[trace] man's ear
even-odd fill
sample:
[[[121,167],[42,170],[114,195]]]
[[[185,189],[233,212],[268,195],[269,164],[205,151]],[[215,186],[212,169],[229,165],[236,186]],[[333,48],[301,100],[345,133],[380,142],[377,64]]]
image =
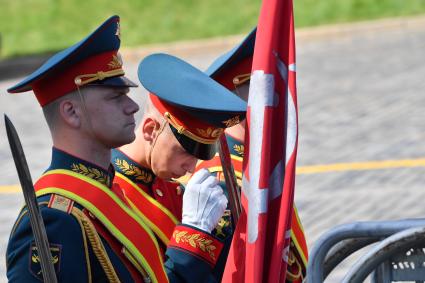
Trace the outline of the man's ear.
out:
[[[142,129],[143,137],[146,141],[153,142],[155,139],[158,133],[157,134],[159,127],[160,129],[160,125],[158,121],[150,117],[148,117],[142,121]]]
[[[73,128],[77,128],[81,127],[82,121],[82,112],[79,106],[81,106],[75,101],[69,100],[65,100],[60,102],[59,108],[59,112],[61,117],[66,124]]]

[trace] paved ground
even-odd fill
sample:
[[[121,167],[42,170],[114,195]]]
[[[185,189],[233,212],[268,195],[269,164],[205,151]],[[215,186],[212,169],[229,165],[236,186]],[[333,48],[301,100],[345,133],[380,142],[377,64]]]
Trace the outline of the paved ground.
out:
[[[416,24],[406,21],[398,21],[389,26],[383,22],[374,23],[365,28],[333,27],[339,31],[328,35],[321,30],[299,31],[297,50],[298,91],[300,128],[298,166],[304,166],[339,163],[363,162],[393,160],[417,159],[425,157],[425,113],[425,66],[423,57],[425,48],[425,25],[423,20]],[[425,167],[423,166],[394,168],[390,169],[331,171],[321,173],[297,174],[296,200],[305,228],[310,248],[320,235],[335,225],[357,220],[397,219],[425,216],[425,208],[420,202],[425,196]],[[0,111],[8,114],[14,123],[21,137],[34,179],[38,176],[48,164],[51,144],[49,134],[36,101],[31,94],[5,95],[5,89],[20,79],[0,81]],[[21,194],[2,194],[0,196],[0,282],[6,281],[4,257],[8,235],[22,201]],[[227,46],[218,44],[214,48],[182,50],[170,49],[203,70]],[[5,135],[0,140],[0,168],[1,176],[0,185],[12,185],[18,182]],[[339,282],[347,268],[348,263],[332,275],[327,282]],[[131,78],[135,78],[137,60],[132,60],[125,66]],[[142,102],[141,88],[131,94],[137,101]],[[0,123],[0,131],[4,133],[4,124]]]

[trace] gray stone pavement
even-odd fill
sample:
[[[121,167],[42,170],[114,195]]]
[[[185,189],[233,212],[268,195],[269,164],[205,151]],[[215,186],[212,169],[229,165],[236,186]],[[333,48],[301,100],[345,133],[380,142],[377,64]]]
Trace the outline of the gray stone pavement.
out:
[[[322,30],[299,30],[297,38],[297,67],[300,134],[299,139],[298,166],[344,163],[425,158],[425,115],[423,110],[425,106],[425,23],[413,24],[403,21],[398,21],[389,26],[382,22],[374,22],[352,30],[347,26],[330,27],[341,32],[323,35]],[[296,182],[296,201],[310,248],[321,234],[336,225],[354,221],[421,217],[425,215],[425,209],[419,202],[425,198],[425,167],[376,170],[330,172],[311,174],[298,174]],[[8,114],[19,132],[34,180],[49,163],[51,141],[48,130],[36,101],[31,94],[5,95],[5,89],[20,79],[0,81],[0,111]],[[21,194],[0,194],[0,282],[6,282],[4,256],[9,233],[22,202]],[[4,125],[1,121],[0,132],[4,133],[0,141],[0,185],[10,185],[18,183],[5,134]],[[218,45],[213,48],[193,49],[187,52],[172,51],[204,70],[212,60],[229,46]],[[352,262],[352,258],[333,273],[327,282],[339,282],[347,268]],[[137,57],[133,55],[125,66],[130,77],[136,80]],[[144,102],[142,92],[140,88],[132,91],[131,96],[140,103]]]

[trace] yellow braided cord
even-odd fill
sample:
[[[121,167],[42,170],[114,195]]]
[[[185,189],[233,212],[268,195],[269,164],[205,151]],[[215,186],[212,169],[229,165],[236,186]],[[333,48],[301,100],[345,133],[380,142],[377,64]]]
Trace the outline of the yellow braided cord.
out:
[[[286,279],[290,281],[295,281],[299,279],[303,279],[302,273],[302,269],[301,265],[295,255],[290,251],[288,255],[288,265],[290,266],[295,263],[297,266],[297,274],[294,274],[289,271],[289,269],[287,270]]]
[[[123,69],[113,69],[115,70],[108,71],[102,72],[104,71],[100,71],[94,74],[85,74],[77,76],[74,81],[77,86],[82,86],[94,81],[100,80],[100,81],[105,79],[107,78],[124,75],[125,73]]]
[[[188,130],[183,127],[183,126],[178,124],[178,123],[174,118],[168,111],[164,115],[165,117],[172,126],[177,129],[177,130],[179,134],[183,134],[191,139],[203,144],[212,144],[216,143],[216,142],[220,136],[224,131],[224,129],[220,128],[216,128],[217,133],[216,134],[213,138],[209,139],[200,137],[200,136],[194,134]]]
[[[152,162],[151,159],[152,152],[157,140],[159,136],[163,131],[167,123],[167,122],[168,121],[164,120],[157,134],[156,134],[155,138],[152,143],[150,147],[149,156],[148,154],[149,162]]]
[[[93,224],[84,213],[80,210],[74,207],[72,210],[71,214],[78,219],[81,223],[86,233],[94,253],[103,269],[107,277],[109,282],[115,283],[119,283],[120,281],[110,260],[103,245],[99,236]]]
[[[245,73],[247,74],[242,74],[238,75],[233,78],[233,83],[235,86],[236,87],[248,81],[249,79],[250,81],[251,73]]]
[[[88,282],[91,283],[92,281],[91,269],[89,253],[88,252],[87,239],[84,226],[83,225],[82,221],[79,216],[78,217],[75,213],[73,214],[72,214],[79,224],[81,229],[83,240],[84,247],[86,259],[87,268],[88,278]],[[71,211],[71,214],[74,209],[76,210],[78,209],[74,207]]]

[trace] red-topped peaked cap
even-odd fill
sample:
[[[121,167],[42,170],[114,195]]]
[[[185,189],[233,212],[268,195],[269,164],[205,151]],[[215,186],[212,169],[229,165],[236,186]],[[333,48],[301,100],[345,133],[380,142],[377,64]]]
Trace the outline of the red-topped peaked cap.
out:
[[[233,48],[233,49],[217,58],[208,68],[205,73],[218,82],[230,90],[234,90],[235,87],[249,80],[252,67],[252,63],[256,34],[256,28],[254,28],[244,40],[237,46]]]
[[[76,44],[54,55],[49,59],[39,68],[22,81],[7,90],[10,93],[18,93],[33,90],[41,106],[43,106],[85,85],[102,85],[116,87],[136,87],[137,85],[125,77],[122,67],[122,61],[118,52],[120,45],[120,20],[118,16],[112,16],[97,28],[94,32],[84,39]]]
[[[150,99],[159,112],[165,117],[175,137],[186,151],[196,157],[205,160],[210,159],[216,154],[216,142],[225,129],[238,123],[245,118],[246,108],[246,102],[241,99],[198,69],[178,58],[167,54],[153,54],[146,57],[139,65],[138,74],[140,82],[150,93]]]

